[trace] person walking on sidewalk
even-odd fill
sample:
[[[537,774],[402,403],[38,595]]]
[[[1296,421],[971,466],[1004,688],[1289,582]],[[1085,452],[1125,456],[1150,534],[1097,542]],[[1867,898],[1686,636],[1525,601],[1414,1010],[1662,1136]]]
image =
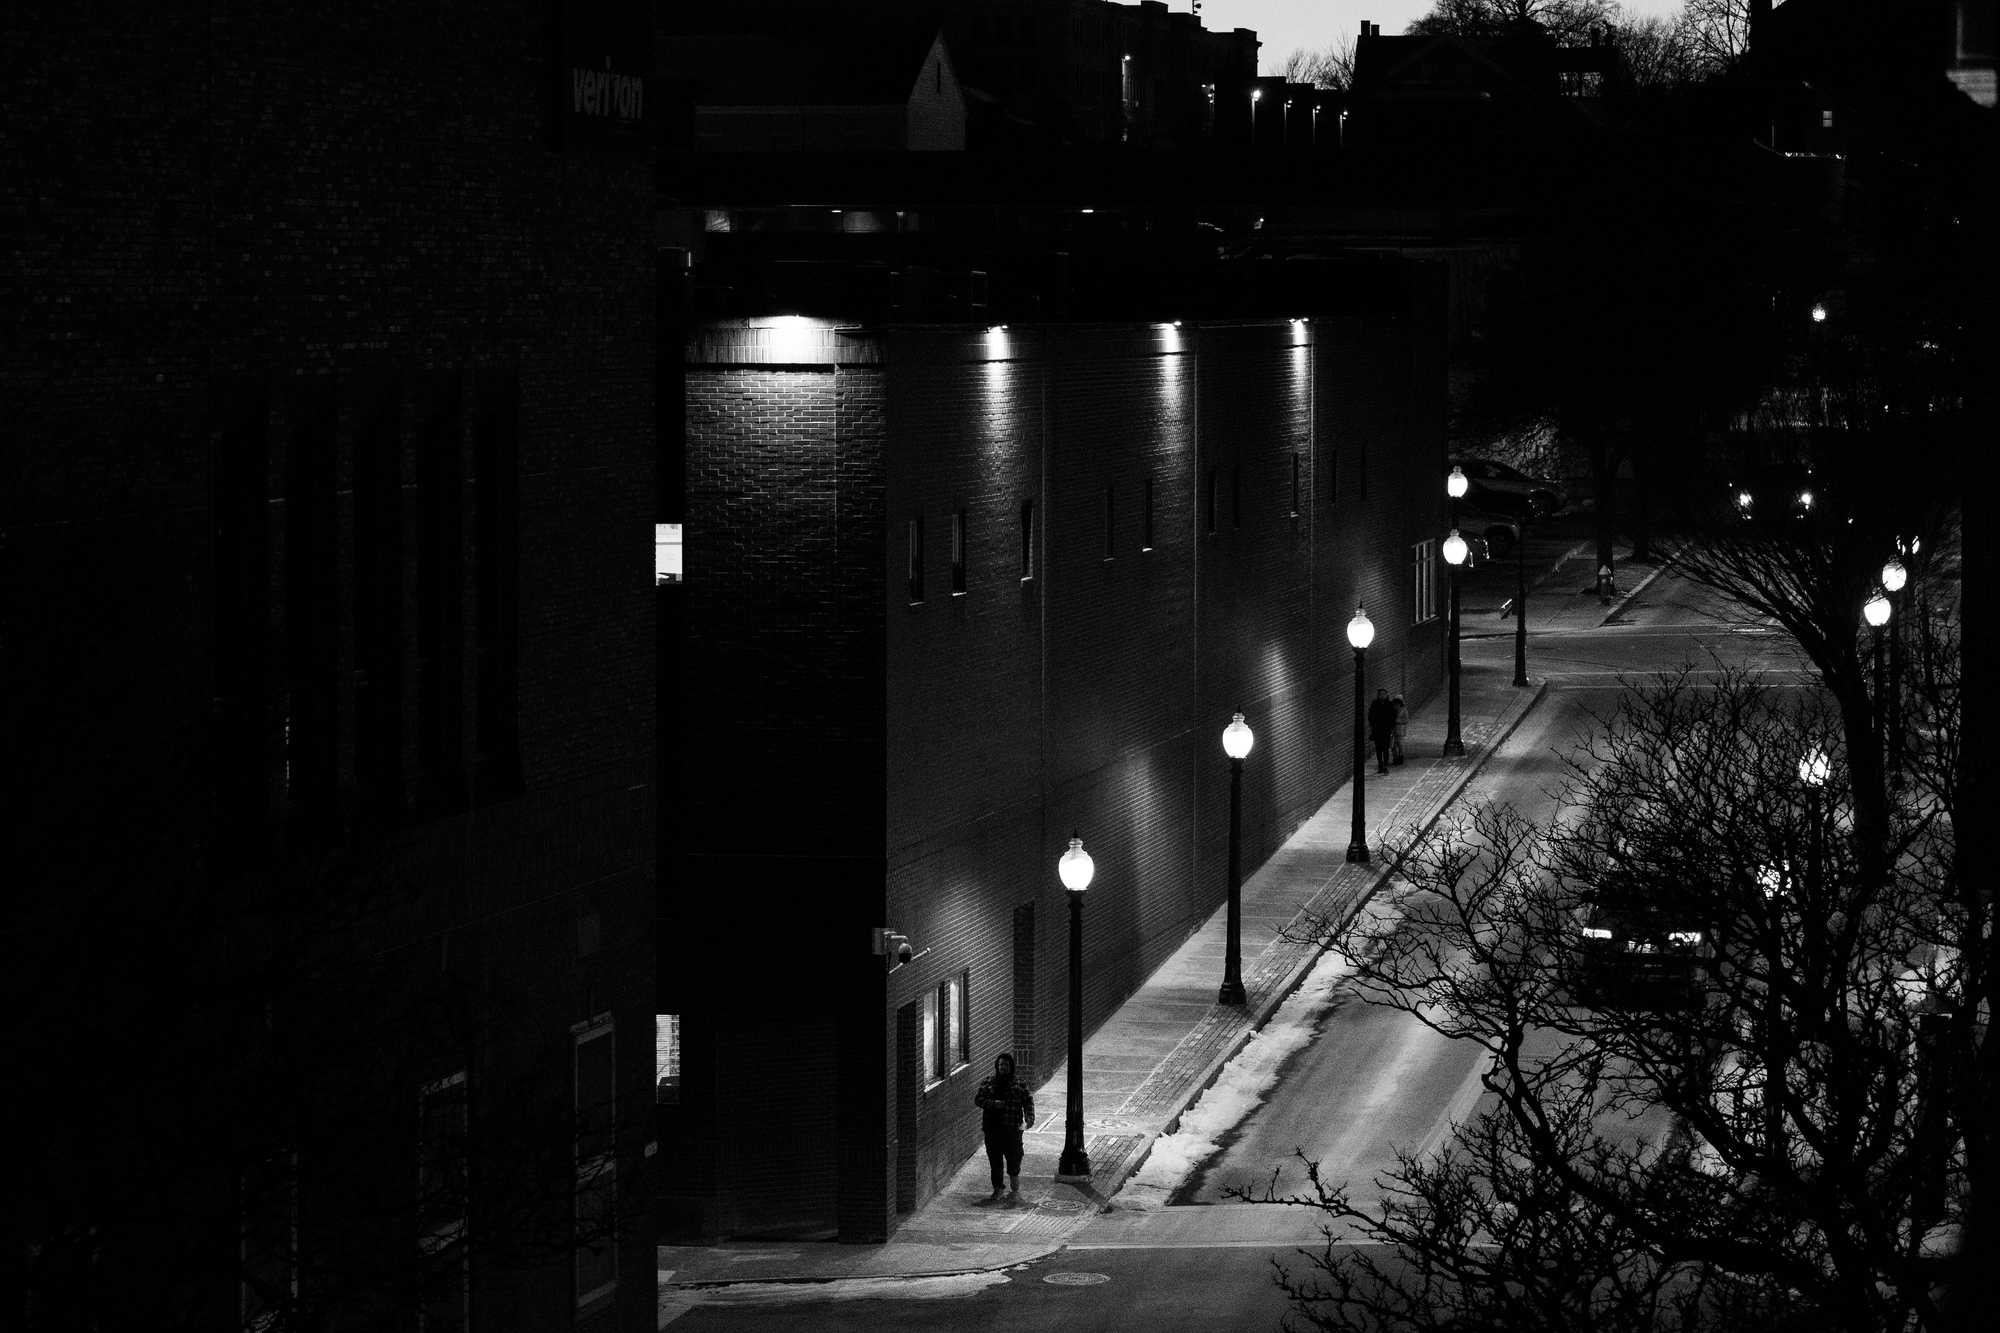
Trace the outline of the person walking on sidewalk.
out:
[[[1370,705],[1368,711],[1368,729],[1378,762],[1378,773],[1387,773],[1395,727],[1395,708],[1386,689],[1378,689],[1376,698]]]
[[[1408,727],[1408,711],[1404,696],[1398,692],[1392,699],[1394,712],[1391,751],[1391,762],[1399,766],[1406,761],[1404,748]]]
[[[1018,1200],[1018,1178],[1024,1151],[1022,1130],[1035,1119],[1031,1093],[1015,1077],[1015,1062],[1012,1054],[1002,1053],[994,1058],[994,1073],[982,1081],[973,1102],[983,1110],[983,1135],[991,1172],[992,1192],[989,1202],[1002,1198],[1002,1166],[1006,1171],[1009,1200]]]

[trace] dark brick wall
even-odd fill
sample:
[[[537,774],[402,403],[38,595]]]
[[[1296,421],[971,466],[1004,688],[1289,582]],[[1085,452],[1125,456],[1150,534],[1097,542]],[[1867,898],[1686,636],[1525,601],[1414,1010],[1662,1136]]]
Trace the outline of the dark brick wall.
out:
[[[551,124],[552,9],[544,4],[409,6],[10,7],[0,27],[10,97],[0,204],[11,219],[0,394],[11,427],[4,514],[13,770],[30,776],[15,812],[43,831],[24,880],[57,985],[43,996],[82,1050],[128,1045],[135,1012],[146,1012],[163,1060],[216,1044],[214,1009],[156,1001],[195,975],[253,1013],[266,990],[323,1026],[365,973],[371,1000],[328,1056],[315,1123],[368,1126],[385,1161],[411,1136],[416,1080],[468,1065],[477,1106],[517,1105],[484,1128],[566,1153],[569,1025],[600,1011],[617,1016],[620,1077],[636,1101],[621,1118],[621,1175],[641,1200],[652,976],[654,657],[646,549],[655,500],[651,165],[646,159],[557,152]],[[544,1254],[474,1292],[480,1327],[542,1327],[569,1318],[569,1264]],[[653,1320],[650,1235],[628,1237],[614,1323],[636,1328]],[[121,1133],[70,1086],[64,1113],[118,1172]],[[346,1218],[356,1250],[408,1251],[408,1216]],[[310,965],[255,984],[242,977],[311,943]],[[117,1116],[146,1075],[115,1064]],[[285,765],[326,779],[289,800]],[[568,1225],[561,1179],[543,1217]],[[583,949],[577,921],[595,915],[597,945]],[[346,1164],[319,1160],[315,1179],[339,1178]]]
[[[1442,343],[1407,313],[1175,330],[1162,325],[872,333],[782,323],[698,330],[689,352],[689,559],[690,728],[716,727],[738,753],[701,771],[695,841],[789,920],[826,926],[776,992],[787,1003],[818,985],[857,1006],[836,1072],[847,1124],[888,1150],[846,1178],[836,1200],[841,1235],[865,1240],[937,1190],[978,1144],[971,1092],[999,1050],[1013,1049],[1031,1082],[1045,1078],[1062,1056],[1068,908],[1053,865],[1075,829],[1099,867],[1086,901],[1086,1025],[1098,1024],[1222,899],[1228,788],[1219,732],[1237,708],[1258,728],[1257,759],[1246,770],[1246,863],[1255,867],[1322,803],[1351,769],[1352,670],[1343,627],[1360,598],[1378,623],[1369,675],[1424,701],[1440,664],[1434,624],[1411,627],[1410,547],[1442,513]],[[898,1017],[959,973],[969,977],[970,1059],[927,1087],[898,1041]],[[918,955],[882,976],[872,1012],[842,963],[877,924],[906,933]],[[820,1199],[820,1184],[794,1182],[792,1198],[722,1204],[733,1227],[812,1229],[793,1203]],[[802,884],[785,859],[826,847],[853,855],[844,901],[822,879]],[[755,998],[712,1001],[718,1031],[743,1031]],[[774,1088],[807,1077],[796,1052],[762,1066]],[[912,595],[911,521],[921,521],[920,596]],[[1023,579],[1022,506],[1032,504],[1031,578]],[[1208,470],[1217,475],[1216,531],[1208,531]],[[734,1115],[726,1090],[710,1114],[721,1125]],[[870,884],[864,860],[886,856]]]

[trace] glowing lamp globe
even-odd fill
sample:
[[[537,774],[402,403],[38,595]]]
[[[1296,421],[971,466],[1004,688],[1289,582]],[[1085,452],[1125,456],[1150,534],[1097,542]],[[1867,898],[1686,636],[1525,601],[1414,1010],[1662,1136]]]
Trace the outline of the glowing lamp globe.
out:
[[[1252,729],[1246,724],[1243,713],[1237,712],[1222,734],[1222,742],[1226,754],[1230,759],[1239,761],[1246,757],[1253,747],[1254,737]]]
[[[1088,888],[1094,875],[1094,862],[1088,853],[1084,851],[1080,836],[1074,836],[1070,839],[1068,848],[1059,860],[1058,869],[1059,877],[1065,888],[1073,892],[1082,892]]]
[[[1892,557],[1883,567],[1881,573],[1881,581],[1884,588],[1891,593],[1899,592],[1905,585],[1907,580],[1907,570],[1899,558]]]
[[[1815,787],[1823,785],[1830,775],[1831,761],[1826,751],[1818,747],[1814,747],[1805,754],[1800,761],[1798,770],[1801,781]]]
[[[1887,623],[1890,617],[1890,604],[1886,596],[1878,591],[1870,596],[1863,606],[1863,617],[1871,627],[1878,628]]]
[[[1450,565],[1456,567],[1464,564],[1469,553],[1468,545],[1455,528],[1443,542],[1441,550],[1444,558]]]
[[[1351,646],[1358,650],[1366,649],[1372,642],[1374,635],[1374,627],[1364,609],[1358,608],[1355,614],[1348,623],[1346,633]]]
[[[1448,475],[1446,483],[1448,495],[1453,499],[1463,498],[1469,487],[1469,481],[1461,467],[1454,466]]]

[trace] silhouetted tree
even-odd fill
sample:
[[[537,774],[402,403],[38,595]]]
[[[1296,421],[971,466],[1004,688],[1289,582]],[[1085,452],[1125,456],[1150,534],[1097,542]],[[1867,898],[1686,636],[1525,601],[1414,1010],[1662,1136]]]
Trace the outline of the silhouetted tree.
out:
[[[1616,0],[1438,0],[1431,11],[1408,25],[1406,32],[1411,35],[1451,35],[1475,37],[1493,37],[1532,28],[1545,34],[1559,45],[1574,46],[1588,45],[1594,35],[1615,25],[1621,14]]]
[[[1346,90],[1351,86],[1354,60],[1355,38],[1347,37],[1319,49],[1298,48],[1288,56],[1280,71],[1284,78],[1292,82],[1309,84],[1325,90]]]
[[[1821,687],[1775,686],[1722,670],[1711,679],[1686,671],[1625,695],[1598,738],[1569,758],[1560,814],[1537,829],[1503,806],[1485,805],[1395,849],[1399,876],[1387,897],[1328,934],[1353,963],[1357,994],[1484,1051],[1489,1102],[1432,1158],[1402,1157],[1372,1208],[1310,1171],[1311,1191],[1277,1200],[1325,1213],[1327,1245],[1280,1278],[1297,1314],[1317,1328],[1627,1330],[1789,1327],[1882,1330],[1935,1326],[1949,1237],[1965,1219],[1965,1108],[1952,1087],[1969,1072],[1968,1013],[1992,981],[1969,939],[1954,859],[1955,757],[1946,747],[1921,753],[1883,828],[1863,829],[1838,708]],[[1598,971],[1580,927],[1603,908],[1659,912],[1651,954],[1627,953],[1623,969],[1686,955],[1649,985]],[[1957,658],[1947,630],[1931,665],[1947,681]],[[1938,695],[1943,734],[1955,730],[1955,689]],[[1393,1246],[1395,1265],[1338,1238]]]

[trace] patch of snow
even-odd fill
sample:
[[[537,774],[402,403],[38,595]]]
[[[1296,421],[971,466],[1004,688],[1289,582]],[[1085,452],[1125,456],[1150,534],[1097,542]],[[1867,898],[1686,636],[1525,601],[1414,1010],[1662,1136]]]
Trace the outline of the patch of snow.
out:
[[[872,1277],[836,1279],[822,1282],[762,1282],[736,1283],[684,1293],[698,1297],[700,1304],[710,1306],[770,1306],[834,1300],[940,1300],[964,1298],[1011,1280],[1004,1271],[977,1272],[920,1277]]]
[[[1320,1022],[1333,1004],[1338,987],[1354,970],[1351,959],[1331,948],[1322,954],[1303,980],[1225,1066],[1213,1084],[1184,1112],[1174,1133],[1157,1138],[1143,1164],[1119,1193],[1119,1208],[1160,1208],[1196,1169],[1219,1150],[1222,1139],[1267,1099],[1286,1060],[1312,1040]],[[1372,933],[1388,927],[1395,913],[1393,892],[1381,892],[1364,908]]]

